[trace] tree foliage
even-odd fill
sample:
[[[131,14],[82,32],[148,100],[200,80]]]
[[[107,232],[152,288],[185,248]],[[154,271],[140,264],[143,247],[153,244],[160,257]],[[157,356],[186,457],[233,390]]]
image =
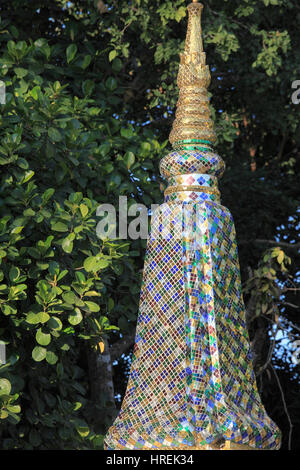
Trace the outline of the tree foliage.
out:
[[[176,80],[180,52],[184,46],[186,3],[182,0],[86,1],[2,0],[0,7],[0,76],[6,87],[6,105],[1,105],[0,122],[0,260],[0,335],[6,346],[8,362],[0,367],[0,432],[2,448],[100,448],[104,431],[112,420],[102,408],[110,403],[107,395],[93,397],[88,358],[91,353],[103,354],[109,340],[115,367],[115,391],[123,394],[127,373],[126,358],[134,333],[145,244],[142,240],[99,240],[96,235],[98,204],[109,202],[117,207],[119,195],[144,204],[160,203],[165,182],[159,179],[158,162],[168,149],[167,140],[178,94]],[[299,374],[291,359],[291,345],[297,338],[300,326],[297,304],[297,241],[299,226],[297,171],[300,140],[298,129],[299,108],[291,102],[293,81],[300,77],[298,27],[300,8],[296,1],[288,0],[206,0],[203,23],[205,48],[212,73],[212,109],[218,133],[217,149],[226,162],[227,170],[220,184],[224,204],[233,212],[237,230],[245,300],[259,387],[269,413],[284,432],[283,448],[299,448],[300,407],[296,399],[299,390]],[[95,409],[102,410],[97,420],[93,419]]]

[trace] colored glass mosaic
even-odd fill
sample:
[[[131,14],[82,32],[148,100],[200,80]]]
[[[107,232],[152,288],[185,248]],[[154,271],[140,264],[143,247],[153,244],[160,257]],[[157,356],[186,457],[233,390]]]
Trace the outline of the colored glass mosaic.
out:
[[[213,142],[215,137],[208,111],[207,89],[210,78],[202,46],[200,18],[201,4],[194,3],[188,6],[189,20],[185,52],[181,57],[179,80],[180,94],[175,121],[170,137],[174,150],[162,159],[160,169],[162,176],[168,180],[165,201],[153,214],[145,261],[135,341],[128,384],[119,415],[105,436],[105,448],[124,450],[155,450],[184,449],[191,450],[268,449],[280,449],[281,435],[279,429],[266,413],[258,392],[251,359],[251,352],[245,317],[245,310],[241,288],[240,271],[234,223],[230,211],[221,204],[217,180],[224,172],[225,164],[212,148],[203,148],[203,144]]]
[[[129,381],[120,414],[106,436],[106,446],[111,449],[137,449],[192,448],[209,445],[222,438],[254,448],[275,449],[280,446],[280,434],[276,426],[266,414],[258,393],[251,361],[251,354],[245,320],[245,311],[241,291],[239,268],[234,224],[229,211],[219,204],[209,201],[200,203],[186,202],[171,202],[161,205],[153,216],[151,233],[148,243],[134,350]],[[172,228],[162,232],[168,219]]]

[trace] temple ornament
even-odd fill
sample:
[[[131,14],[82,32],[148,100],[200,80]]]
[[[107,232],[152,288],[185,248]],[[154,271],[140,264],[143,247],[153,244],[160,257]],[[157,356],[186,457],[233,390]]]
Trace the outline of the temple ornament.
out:
[[[202,4],[195,1],[187,7],[189,15],[185,49],[181,55],[178,76],[179,96],[175,120],[169,137],[174,150],[161,159],[160,173],[168,182],[164,202],[153,214],[150,234],[148,239],[135,341],[128,384],[119,415],[106,434],[104,447],[109,450],[212,450],[216,449],[229,450],[280,449],[281,433],[266,413],[258,392],[251,359],[251,351],[245,319],[245,310],[241,289],[240,272],[234,224],[229,210],[221,205],[218,181],[225,169],[224,161],[213,149],[216,137],[209,107],[208,88],[211,78],[202,44],[201,21]]]

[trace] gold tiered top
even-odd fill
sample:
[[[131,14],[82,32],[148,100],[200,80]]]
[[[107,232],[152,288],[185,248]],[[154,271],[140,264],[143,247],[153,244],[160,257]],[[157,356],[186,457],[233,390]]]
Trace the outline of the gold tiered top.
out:
[[[211,118],[209,107],[209,100],[207,90],[210,83],[210,74],[208,66],[206,64],[206,56],[203,50],[201,22],[201,14],[203,7],[202,3],[193,2],[187,7],[189,15],[184,54],[180,54],[180,62],[178,76],[179,98],[177,105],[176,118],[173,124],[169,139],[172,144],[177,144],[182,142],[208,141],[213,144],[216,140],[216,136],[213,122]]]

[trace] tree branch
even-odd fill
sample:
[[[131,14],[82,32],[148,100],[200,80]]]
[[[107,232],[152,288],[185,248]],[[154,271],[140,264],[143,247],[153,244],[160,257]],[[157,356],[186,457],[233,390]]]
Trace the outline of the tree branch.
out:
[[[112,344],[110,348],[111,360],[114,361],[120,358],[125,351],[130,347],[133,345],[135,337],[135,332],[132,332],[125,335],[119,340],[113,344]]]
[[[268,244],[276,246],[280,246],[284,248],[295,250],[298,250],[300,247],[300,243],[292,244],[285,242],[280,242],[272,240],[258,239],[254,240],[243,240],[239,241],[238,245],[252,244],[250,243]]]
[[[285,412],[289,423],[289,431],[288,446],[288,450],[291,450],[291,441],[292,437],[293,425],[288,410],[285,399],[284,393],[281,385],[280,380],[274,367],[271,363],[270,366],[275,376],[278,386],[279,387],[283,403]]]

